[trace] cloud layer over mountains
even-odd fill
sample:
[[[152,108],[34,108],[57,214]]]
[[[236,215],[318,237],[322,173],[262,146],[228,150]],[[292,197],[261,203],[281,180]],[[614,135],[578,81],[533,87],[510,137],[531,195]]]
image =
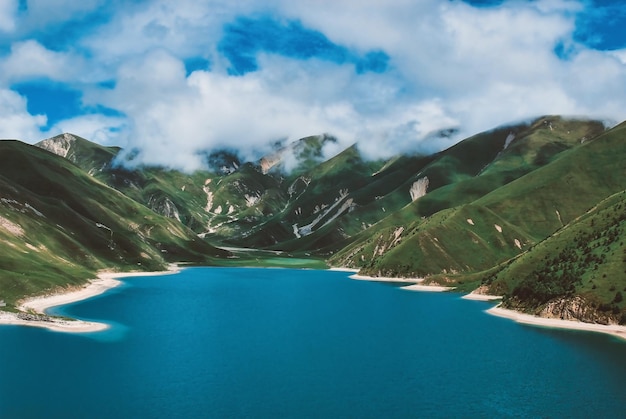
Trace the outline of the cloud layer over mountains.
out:
[[[473,6],[470,2],[430,0],[354,1],[350,0],[294,1],[145,0],[129,5],[124,1],[6,0],[0,4],[0,136],[33,142],[66,131],[106,144],[115,144],[137,153],[136,162],[193,170],[201,166],[203,151],[224,147],[238,150],[247,159],[269,152],[277,140],[291,141],[311,134],[330,133],[344,146],[357,142],[366,155],[375,156],[408,151],[437,151],[468,135],[506,122],[546,114],[585,115],[621,121],[626,118],[626,52],[624,43],[608,30],[624,20],[625,9],[618,2],[598,7],[586,0],[493,1],[489,6]],[[452,138],[432,134],[447,128],[459,129]],[[608,32],[597,31],[603,18]]]

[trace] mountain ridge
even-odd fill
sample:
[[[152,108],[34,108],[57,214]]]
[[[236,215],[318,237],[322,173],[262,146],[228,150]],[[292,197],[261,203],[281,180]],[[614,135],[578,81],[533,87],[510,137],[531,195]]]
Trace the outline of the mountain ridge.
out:
[[[218,249],[199,239],[193,232],[182,225],[151,211],[92,177],[69,161],[45,150],[16,141],[0,141],[0,150],[3,162],[0,166],[0,236],[2,240],[2,250],[0,258],[0,287],[3,299],[9,306],[25,295],[83,282],[94,277],[98,269],[113,268],[124,270],[142,269],[153,270],[164,269],[171,261],[213,264],[212,258],[226,257],[229,253]]]
[[[429,155],[399,155],[388,159],[366,160],[355,145],[324,161],[321,151],[331,136],[311,136],[279,149],[276,153],[256,162],[226,162],[227,170],[202,170],[189,174],[160,167],[125,168],[116,160],[121,148],[104,147],[68,133],[43,141],[36,145],[63,157],[92,179],[189,230],[187,234],[202,242],[228,248],[250,247],[275,251],[294,257],[318,256],[332,265],[355,268],[370,276],[426,277],[426,282],[455,286],[469,291],[475,288],[503,294],[509,307],[545,315],[556,312],[570,301],[584,302],[596,314],[610,306],[611,315],[581,315],[585,310],[560,310],[580,314],[585,321],[621,322],[625,303],[608,301],[603,280],[595,279],[596,289],[574,286],[574,293],[549,293],[552,299],[533,305],[505,267],[513,261],[523,261],[536,246],[552,246],[549,238],[599,203],[626,188],[624,167],[624,123],[607,130],[601,121],[545,116],[526,123],[505,125],[470,137],[443,151]],[[18,231],[19,223],[5,216],[4,230]],[[289,173],[280,160],[294,158],[286,165],[295,169]],[[626,288],[626,277],[611,286]],[[536,278],[528,283],[537,284],[542,280]],[[614,269],[600,264],[598,269]]]

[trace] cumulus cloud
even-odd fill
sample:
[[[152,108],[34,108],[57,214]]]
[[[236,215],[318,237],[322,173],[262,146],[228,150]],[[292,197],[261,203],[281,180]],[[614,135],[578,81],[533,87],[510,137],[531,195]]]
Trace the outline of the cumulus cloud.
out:
[[[259,57],[260,70],[236,77],[217,72],[197,71],[187,76],[182,62],[161,49],[136,60],[121,68],[115,89],[95,93],[94,98],[104,99],[105,105],[122,111],[134,123],[128,132],[127,143],[132,145],[135,162],[165,165],[191,170],[201,167],[205,151],[222,148],[235,148],[247,159],[254,160],[272,151],[271,145],[279,140],[292,141],[313,134],[330,133],[338,138],[338,144],[329,144],[328,156],[356,142],[362,143],[361,148],[367,156],[382,157],[419,148],[433,151],[436,147],[419,143],[435,131],[459,125],[458,121],[446,115],[440,101],[423,101],[409,106],[391,103],[399,89],[384,75],[357,76],[351,64],[335,64],[320,60],[308,60],[305,68],[298,60],[272,55]],[[364,100],[360,95],[368,90],[373,92]]]
[[[30,79],[44,78],[56,81],[72,81],[77,79],[80,73],[78,69],[81,59],[74,57],[66,53],[53,51],[48,49],[35,40],[29,40],[21,42],[17,42],[12,45],[10,54],[4,60],[0,61],[0,78],[6,81],[17,82]]]
[[[0,31],[10,32],[15,29],[15,15],[17,11],[18,5],[18,0],[3,0],[0,4]]]
[[[190,170],[201,167],[203,154],[216,148],[236,148],[248,159],[254,159],[271,151],[270,143],[284,139],[294,140],[311,134],[333,130],[349,135],[350,125],[357,117],[351,105],[338,98],[330,105],[332,87],[319,85],[319,93],[315,94],[315,81],[321,79],[306,72],[292,72],[289,80],[277,76],[274,71],[253,72],[240,77],[231,77],[223,73],[197,71],[187,76],[182,61],[163,51],[156,51],[121,68],[115,89],[98,92],[95,96],[104,99],[104,104],[122,111],[133,124],[128,133],[128,143],[141,151],[136,157],[136,162],[163,164]],[[350,77],[350,69],[318,63],[315,74],[326,74],[330,84]],[[270,64],[272,57],[261,60],[270,68],[281,67],[284,72],[290,61],[273,56],[279,63]],[[323,99],[322,103],[315,104],[315,97]],[[337,72],[345,75],[333,75]]]
[[[117,8],[113,19],[107,24],[96,28],[79,41],[81,45],[93,52],[99,61],[113,66],[124,65],[127,60],[155,49],[165,49],[180,58],[212,55],[221,34],[224,23],[234,18],[239,10],[247,10],[242,6],[247,2],[231,2],[237,5],[231,5],[227,2],[183,0],[175,2],[164,0],[152,0],[135,6]]]
[[[49,137],[63,133],[71,133],[102,145],[111,146],[120,146],[119,132],[125,128],[126,120],[120,117],[112,117],[96,114],[88,114],[79,116],[61,121],[55,124],[45,135]]]
[[[29,0],[23,2],[24,11],[19,15],[19,27],[16,28],[17,31],[27,36],[42,30],[47,30],[70,23],[76,25],[82,19],[94,12],[101,12],[108,3],[111,7],[120,1],[116,0],[111,1],[103,0],[83,0],[79,1],[71,0]],[[20,0],[15,0],[16,6]]]
[[[617,59],[623,64],[626,64],[626,49],[622,49],[620,50],[616,50],[612,51],[612,55]]]
[[[183,0],[174,3],[163,0],[148,0],[124,8],[94,0],[67,9],[72,17],[93,16],[98,7],[104,7],[108,16],[63,50],[50,47],[34,33],[14,41],[10,52],[0,62],[5,88],[12,82],[37,77],[64,82],[81,91],[87,115],[74,115],[54,124],[52,130],[78,130],[77,134],[109,144],[118,143],[132,152],[136,163],[159,164],[191,171],[202,166],[205,153],[216,148],[236,148],[245,158],[254,159],[270,151],[277,140],[289,141],[315,134],[328,133],[338,138],[338,144],[329,143],[328,155],[356,142],[368,157],[383,157],[402,152],[430,152],[440,150],[469,135],[508,122],[546,114],[585,115],[622,121],[626,107],[626,54],[624,50],[600,51],[581,44],[575,37],[579,15],[588,11],[586,2],[570,0],[507,1],[497,7],[477,8],[461,1],[395,0],[391,2],[343,0],[288,1],[280,0],[232,2]],[[235,75],[220,43],[231,23],[242,17],[260,18],[276,21],[271,30],[291,27],[280,22],[298,22],[304,35],[313,31],[354,56],[364,56],[373,51],[382,51],[388,58],[382,71],[364,71],[352,61],[276,50],[253,50],[254,70]],[[38,15],[50,28],[63,20],[51,10],[49,17],[41,17],[49,8],[44,1],[31,3],[24,19],[31,24]],[[206,61],[198,68],[189,68],[188,61],[200,58]],[[99,108],[115,110],[115,116],[97,113]],[[37,130],[39,118],[33,116],[31,128]],[[55,0],[57,5],[76,2]]]
[[[44,115],[31,115],[27,110],[27,102],[25,98],[10,90],[4,89],[0,89],[0,113],[2,122],[0,125],[0,138],[5,139],[20,139],[28,141],[36,141],[40,139],[41,128],[45,126],[47,120]]]

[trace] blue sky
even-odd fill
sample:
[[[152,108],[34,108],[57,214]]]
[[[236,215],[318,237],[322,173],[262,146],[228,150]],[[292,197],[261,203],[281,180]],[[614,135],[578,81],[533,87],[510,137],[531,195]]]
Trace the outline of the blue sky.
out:
[[[62,132],[71,132],[98,142],[139,150],[138,161],[190,170],[201,167],[203,151],[219,147],[237,148],[245,157],[254,158],[270,150],[271,144],[325,132],[339,137],[337,149],[358,142],[365,155],[378,156],[410,151],[437,151],[468,135],[502,124],[545,114],[588,116],[618,122],[626,119],[626,30],[626,6],[616,0],[387,0],[312,0],[308,1],[266,0],[229,1],[213,0],[82,0],[0,0],[0,138],[18,138],[32,143]],[[459,134],[445,140],[432,133],[454,127]]]

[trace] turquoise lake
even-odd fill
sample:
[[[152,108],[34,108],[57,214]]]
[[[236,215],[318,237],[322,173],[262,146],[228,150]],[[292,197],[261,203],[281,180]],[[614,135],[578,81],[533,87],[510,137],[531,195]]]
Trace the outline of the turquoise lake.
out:
[[[359,418],[430,417],[622,417],[626,408],[626,343],[608,335],[525,326],[484,313],[491,303],[463,300],[459,294],[409,292],[387,284],[350,280],[347,273],[305,270],[241,268],[189,268],[176,275],[125,278],[124,285],[92,299],[59,308],[54,313],[107,322],[113,327],[105,332],[82,335],[51,332],[43,329],[8,326],[0,326],[0,418],[102,418],[347,417]]]

